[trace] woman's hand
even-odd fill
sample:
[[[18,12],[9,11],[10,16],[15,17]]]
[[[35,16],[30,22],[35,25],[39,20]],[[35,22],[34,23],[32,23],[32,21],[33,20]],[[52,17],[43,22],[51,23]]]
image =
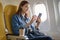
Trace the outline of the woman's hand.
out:
[[[31,25],[36,19],[37,21],[37,16],[35,15],[33,16],[32,17],[32,18],[30,22]]]
[[[38,17],[36,23],[37,23],[36,28],[38,28],[40,23],[41,23],[41,19],[42,18]]]
[[[41,18],[39,16],[37,19],[37,24],[40,24],[41,20]]]
[[[36,19],[37,21],[37,16],[33,15],[35,16],[32,16],[32,18],[30,22],[26,24],[27,27],[32,24]]]

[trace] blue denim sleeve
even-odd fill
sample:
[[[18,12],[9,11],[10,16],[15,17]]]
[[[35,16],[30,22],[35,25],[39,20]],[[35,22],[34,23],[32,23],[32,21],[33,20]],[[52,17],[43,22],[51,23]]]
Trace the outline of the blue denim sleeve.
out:
[[[18,20],[18,18],[15,14],[12,18],[12,30],[14,34],[19,34],[19,31],[20,27],[24,27],[24,25],[20,24]]]

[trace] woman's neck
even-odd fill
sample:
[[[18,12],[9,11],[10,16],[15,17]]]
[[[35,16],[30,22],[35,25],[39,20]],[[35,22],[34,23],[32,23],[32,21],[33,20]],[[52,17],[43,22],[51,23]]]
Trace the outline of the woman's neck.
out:
[[[21,15],[24,16],[26,14],[23,12],[21,12]]]

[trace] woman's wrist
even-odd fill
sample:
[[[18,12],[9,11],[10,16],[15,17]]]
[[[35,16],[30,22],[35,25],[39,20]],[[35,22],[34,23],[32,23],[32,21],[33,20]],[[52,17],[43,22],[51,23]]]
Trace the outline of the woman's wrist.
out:
[[[29,24],[30,24],[31,26],[32,22],[31,20]]]
[[[28,27],[30,25],[31,25],[32,22],[31,21],[25,25]]]
[[[35,28],[38,28],[38,25],[36,25]]]
[[[36,28],[38,28],[40,23],[37,23],[35,27]]]
[[[35,29],[38,30],[39,30],[38,26],[35,26]]]

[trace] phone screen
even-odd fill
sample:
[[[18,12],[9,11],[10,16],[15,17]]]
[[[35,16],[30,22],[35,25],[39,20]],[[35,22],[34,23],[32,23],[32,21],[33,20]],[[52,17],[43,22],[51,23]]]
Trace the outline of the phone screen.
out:
[[[42,13],[39,13],[38,17],[41,17],[42,15]]]

